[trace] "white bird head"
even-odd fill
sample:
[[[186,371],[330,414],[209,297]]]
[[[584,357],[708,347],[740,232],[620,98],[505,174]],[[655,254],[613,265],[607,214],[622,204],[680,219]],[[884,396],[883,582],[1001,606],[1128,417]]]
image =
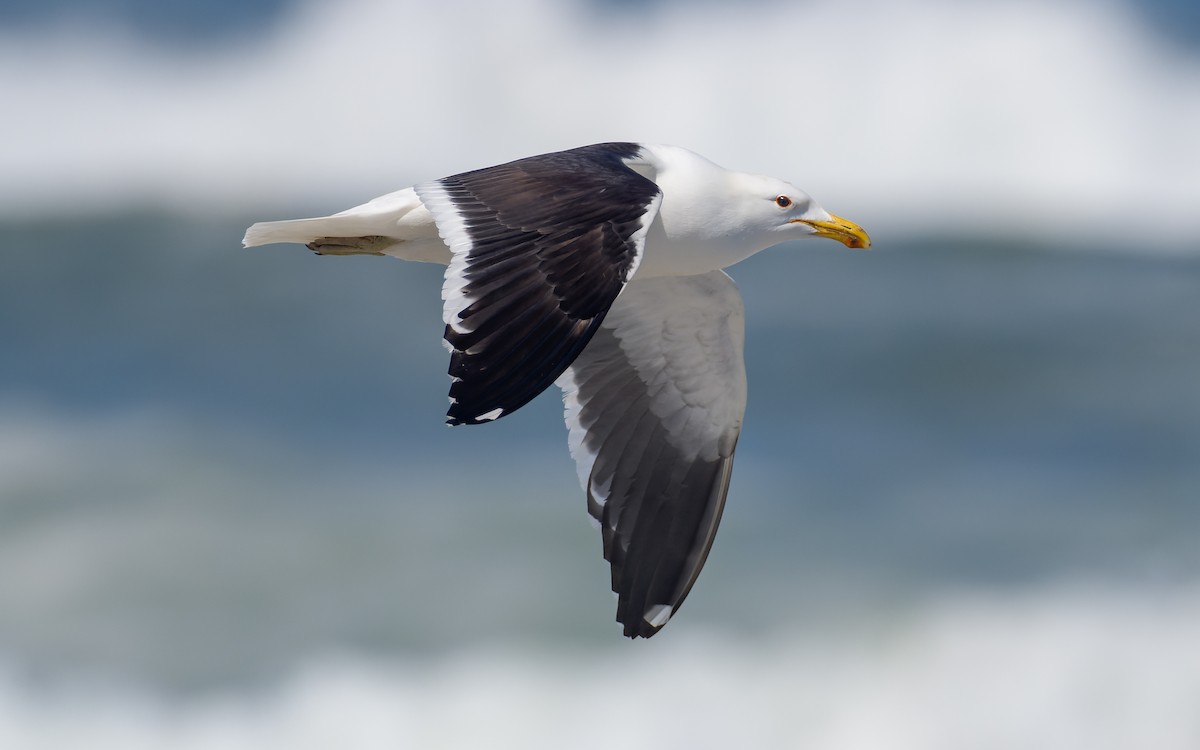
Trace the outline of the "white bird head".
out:
[[[728,170],[689,150],[671,145],[643,145],[639,157],[625,163],[657,183],[662,192],[661,203],[638,274],[645,276],[701,273],[729,266],[773,245],[809,237],[832,238],[851,248],[868,248],[872,242],[861,226],[826,212],[809,195],[788,182],[767,176]]]
[[[739,199],[738,211],[757,225],[766,228],[775,243],[810,237],[822,237],[836,240],[850,248],[868,249],[871,245],[871,240],[863,228],[855,223],[827,212],[806,193],[785,181],[766,176],[742,173],[731,173]]]

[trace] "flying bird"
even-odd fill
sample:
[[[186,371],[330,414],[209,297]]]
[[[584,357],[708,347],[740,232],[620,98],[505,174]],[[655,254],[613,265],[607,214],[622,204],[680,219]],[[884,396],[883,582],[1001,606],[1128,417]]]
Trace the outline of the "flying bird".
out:
[[[775,244],[811,237],[830,238],[852,248],[869,248],[871,239],[859,225],[825,212],[808,194],[779,179],[725,169],[682,147],[639,143],[605,143],[529,157],[416,185],[330,216],[253,224],[244,235],[243,246],[298,242],[324,255],[372,254],[447,265],[442,291],[445,344],[450,352],[449,424],[480,424],[511,414],[553,384],[562,389],[570,452],[576,462],[589,513],[599,524],[618,604],[616,618],[630,638],[654,636],[675,614],[694,584],[708,556],[723,511],[746,402],[743,305],[736,284],[721,270]]]

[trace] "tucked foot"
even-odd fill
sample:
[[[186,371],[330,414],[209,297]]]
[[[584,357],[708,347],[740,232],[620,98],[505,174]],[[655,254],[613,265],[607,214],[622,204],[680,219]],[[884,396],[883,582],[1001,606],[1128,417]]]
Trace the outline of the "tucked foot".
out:
[[[357,237],[327,237],[316,239],[306,245],[318,255],[384,255],[383,249],[395,244],[397,240],[393,238],[376,235]]]

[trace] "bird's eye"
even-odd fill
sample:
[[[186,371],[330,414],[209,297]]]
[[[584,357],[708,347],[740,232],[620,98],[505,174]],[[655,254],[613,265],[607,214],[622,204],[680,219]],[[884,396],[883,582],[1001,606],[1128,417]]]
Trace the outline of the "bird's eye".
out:
[[[775,203],[781,208],[787,208],[791,206],[793,202],[788,196],[784,195],[780,195],[775,199]]]

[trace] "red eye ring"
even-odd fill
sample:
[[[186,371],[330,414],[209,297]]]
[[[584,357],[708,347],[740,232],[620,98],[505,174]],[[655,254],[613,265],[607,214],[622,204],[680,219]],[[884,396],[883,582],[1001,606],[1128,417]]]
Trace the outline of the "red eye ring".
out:
[[[782,208],[787,208],[791,206],[793,202],[788,196],[784,195],[780,195],[775,199],[775,203]]]

